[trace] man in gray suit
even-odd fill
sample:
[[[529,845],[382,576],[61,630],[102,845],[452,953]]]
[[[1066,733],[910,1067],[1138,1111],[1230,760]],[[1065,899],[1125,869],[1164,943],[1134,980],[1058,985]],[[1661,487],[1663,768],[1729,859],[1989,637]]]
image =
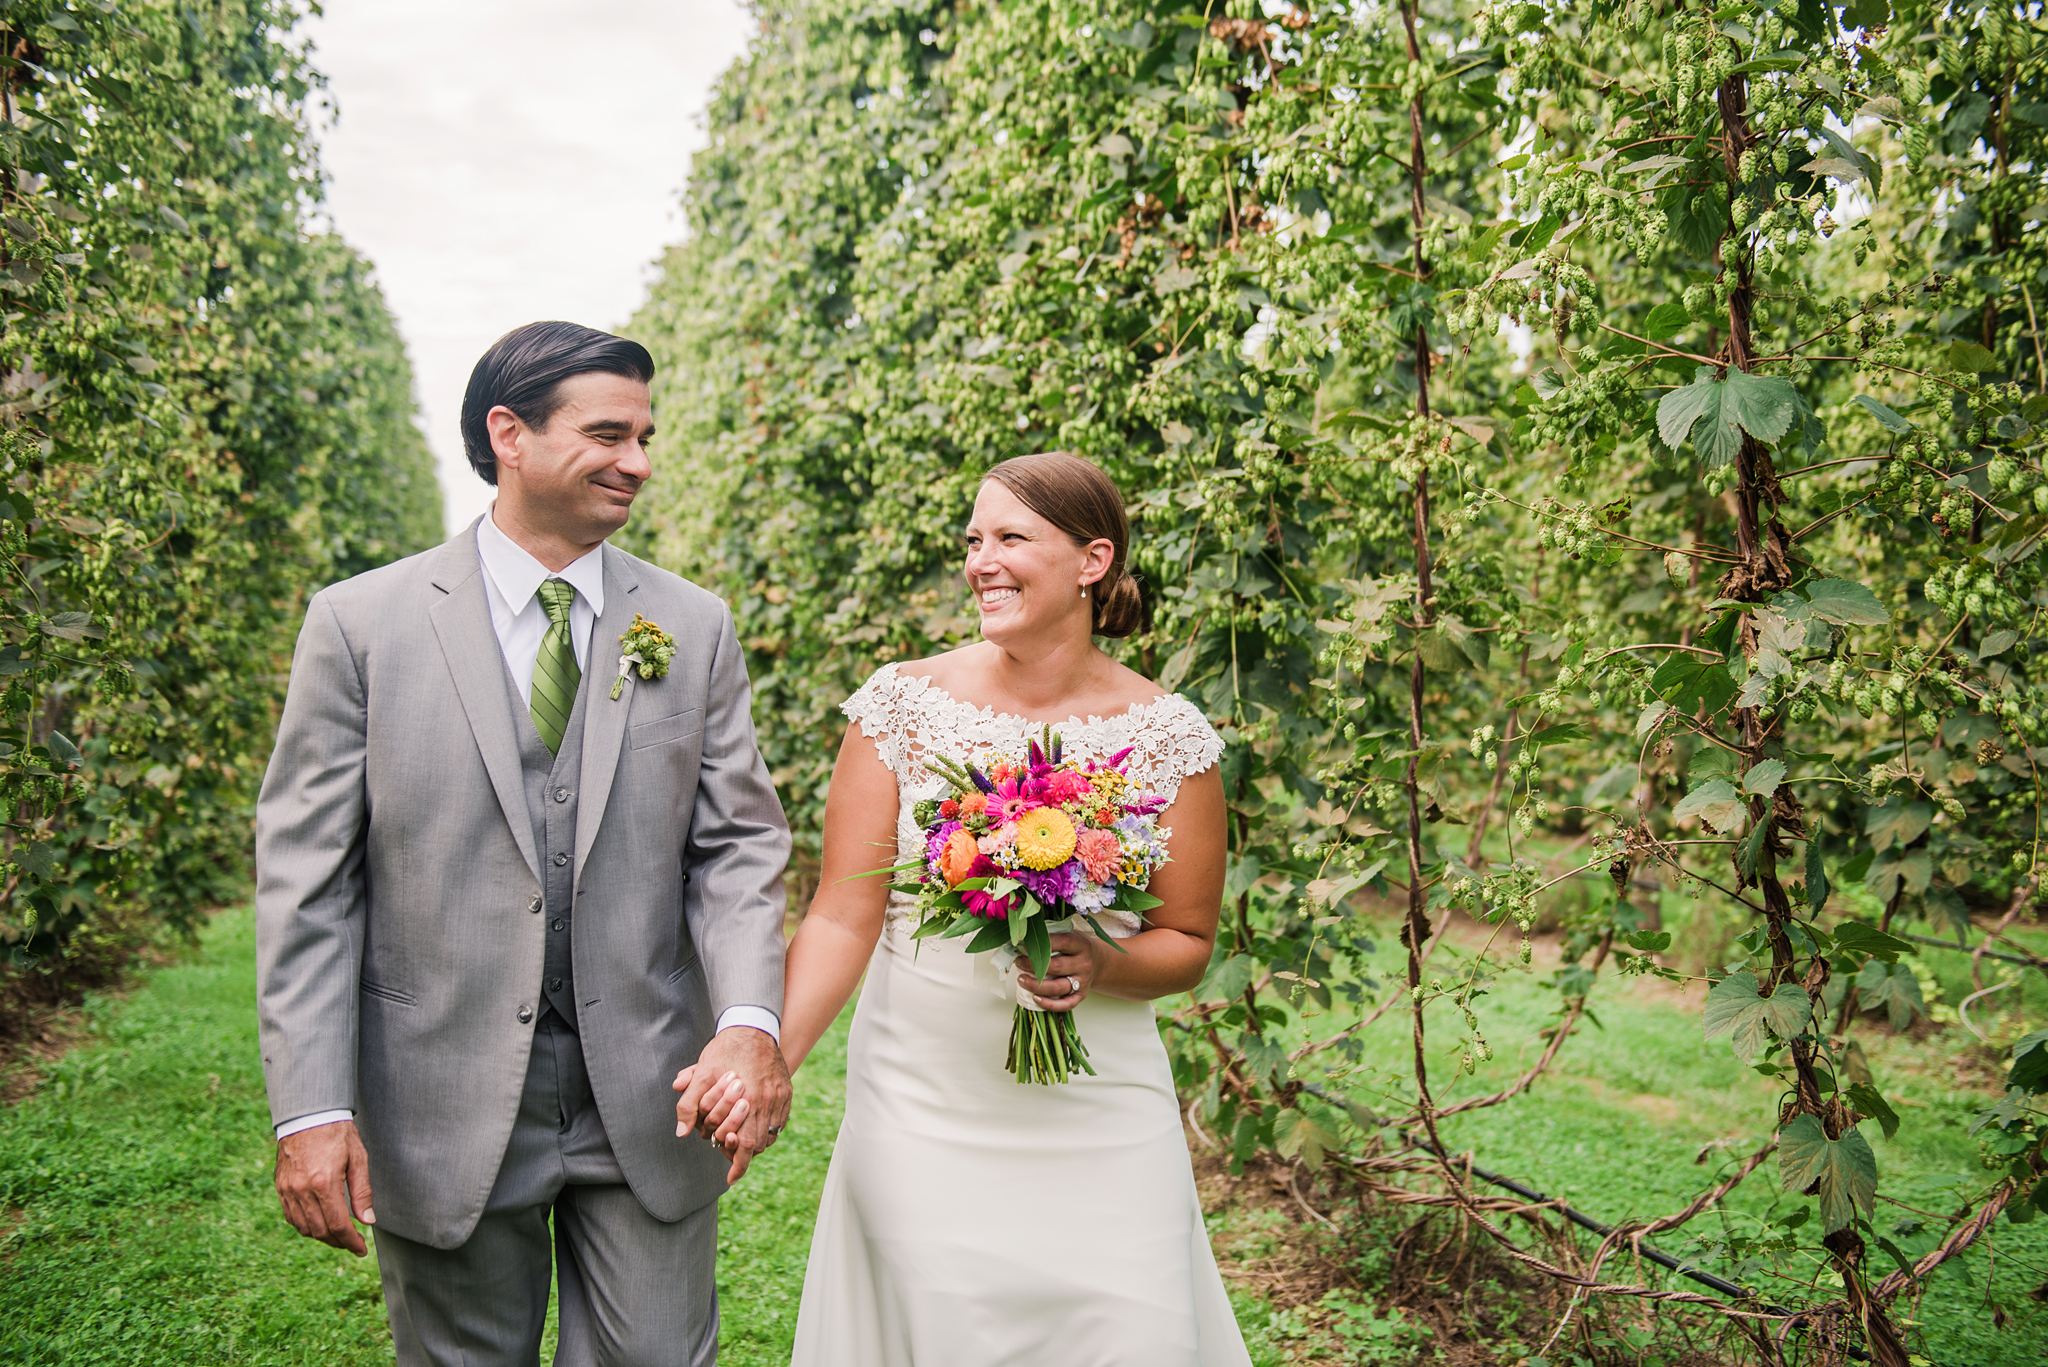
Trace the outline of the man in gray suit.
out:
[[[470,462],[499,491],[492,510],[444,546],[324,589],[310,603],[257,816],[259,1006],[266,1084],[280,1143],[276,1182],[287,1218],[304,1234],[362,1255],[366,1245],[351,1218],[375,1227],[384,1293],[401,1364],[534,1364],[542,1336],[552,1263],[559,1280],[559,1364],[711,1364],[716,1356],[715,1200],[782,1126],[791,1093],[775,1038],[782,998],[785,820],[754,741],[748,683],[729,610],[711,594],[603,543],[624,524],[649,466],[651,356],[636,343],[565,323],[536,323],[507,334],[477,364],[463,408]],[[655,678],[611,657],[638,616],[674,638],[674,660]],[[679,1104],[670,1082],[689,1063],[700,1066]]]

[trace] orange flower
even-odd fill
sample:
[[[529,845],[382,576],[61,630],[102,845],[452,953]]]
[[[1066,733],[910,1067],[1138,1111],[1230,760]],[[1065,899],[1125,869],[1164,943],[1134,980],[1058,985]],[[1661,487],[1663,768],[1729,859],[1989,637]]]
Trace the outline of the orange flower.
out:
[[[959,811],[963,818],[983,812],[986,808],[988,800],[986,794],[975,792],[960,800]]]
[[[941,872],[950,887],[955,887],[967,877],[980,853],[977,843],[973,836],[964,830],[955,830],[948,838],[941,852],[939,862]]]

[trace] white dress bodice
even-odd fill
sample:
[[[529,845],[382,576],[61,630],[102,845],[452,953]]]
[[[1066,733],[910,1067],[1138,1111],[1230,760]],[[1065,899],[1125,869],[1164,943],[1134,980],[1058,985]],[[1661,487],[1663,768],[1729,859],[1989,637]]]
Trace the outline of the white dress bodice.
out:
[[[917,801],[949,793],[949,785],[926,767],[933,755],[964,763],[1003,753],[1022,759],[1029,740],[1042,738],[1046,724],[962,702],[929,680],[903,674],[898,664],[881,667],[843,705],[843,711],[873,742],[898,783],[897,837],[899,863],[922,858],[925,843],[912,813]],[[1181,696],[1168,694],[1109,717],[1075,717],[1052,726],[1067,754],[1083,759],[1106,760],[1127,747],[1134,747],[1123,771],[1140,788],[1173,800],[1183,780],[1215,765],[1224,743],[1199,710]],[[891,933],[901,933],[905,917],[915,917],[915,898],[892,891],[888,911]]]

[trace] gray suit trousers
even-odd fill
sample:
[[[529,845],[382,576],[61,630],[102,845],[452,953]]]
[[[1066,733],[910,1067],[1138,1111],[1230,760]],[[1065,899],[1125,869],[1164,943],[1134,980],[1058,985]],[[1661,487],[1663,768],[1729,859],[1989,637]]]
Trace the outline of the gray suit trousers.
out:
[[[380,1230],[374,1238],[398,1361],[404,1367],[535,1367],[543,1335],[552,1261],[559,1282],[559,1336],[555,1367],[711,1367],[716,1357],[716,1201],[672,1223],[654,1219],[627,1186],[594,1101],[578,1037],[551,1011],[537,1024],[521,1101],[500,1171],[473,1234],[454,1249],[441,1249]]]

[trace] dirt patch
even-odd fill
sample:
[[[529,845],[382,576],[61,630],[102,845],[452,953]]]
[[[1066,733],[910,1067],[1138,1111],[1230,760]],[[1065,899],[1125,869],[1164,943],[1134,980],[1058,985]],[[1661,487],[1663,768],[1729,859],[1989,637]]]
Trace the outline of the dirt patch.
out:
[[[193,942],[164,930],[153,940],[120,953],[95,956],[88,952],[67,963],[64,975],[17,969],[0,971],[0,1105],[13,1105],[39,1088],[49,1065],[90,1038],[90,1021],[84,1006],[87,996],[120,999],[141,970],[175,964],[191,953]]]
[[[0,1105],[13,1105],[34,1092],[41,1084],[49,1066],[89,1037],[90,1031],[82,1011],[76,1004],[21,1008],[8,1023],[14,1029],[0,1036]]]

